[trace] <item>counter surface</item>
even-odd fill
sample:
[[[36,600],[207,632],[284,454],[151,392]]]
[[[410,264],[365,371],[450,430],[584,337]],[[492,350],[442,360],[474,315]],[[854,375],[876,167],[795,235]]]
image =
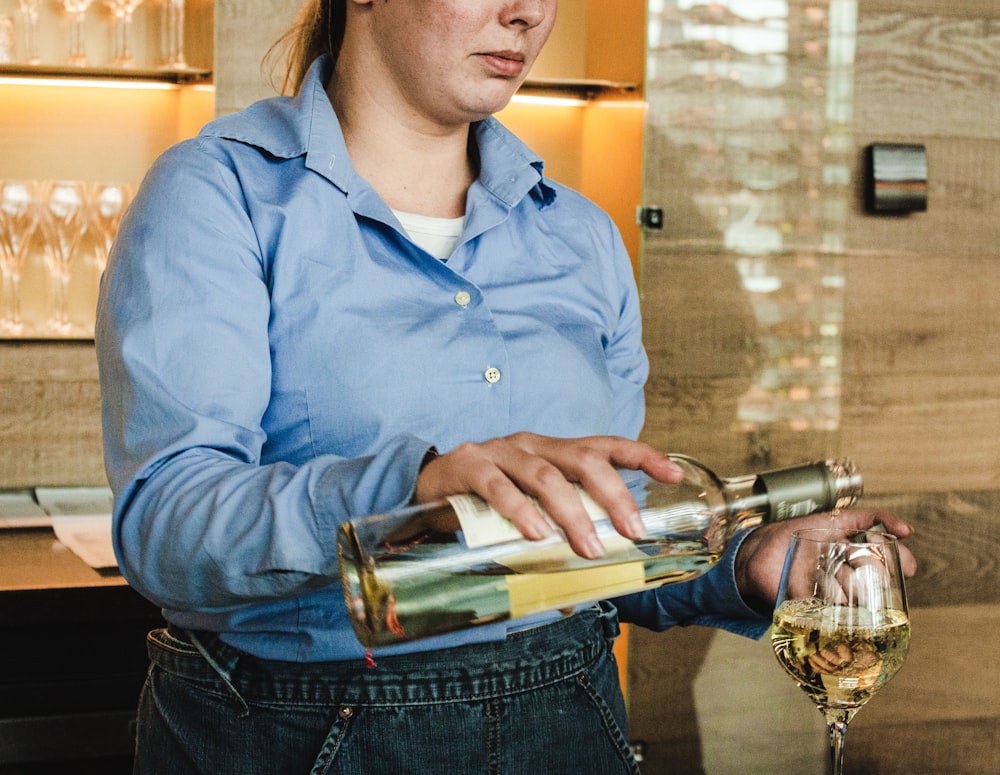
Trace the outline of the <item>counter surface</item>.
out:
[[[7,529],[0,531],[0,591],[119,586],[126,583],[117,569],[98,570],[90,567],[60,542],[50,528],[31,528],[27,529]]]

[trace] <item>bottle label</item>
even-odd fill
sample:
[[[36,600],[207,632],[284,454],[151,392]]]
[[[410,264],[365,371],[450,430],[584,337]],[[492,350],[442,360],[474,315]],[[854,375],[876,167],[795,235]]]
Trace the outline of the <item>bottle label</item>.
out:
[[[449,496],[447,500],[455,511],[462,529],[467,546],[474,548],[493,545],[521,539],[524,537],[513,523],[501,515],[478,496],[469,494]],[[593,522],[597,522],[608,519],[607,512],[592,499],[580,486],[576,487],[586,512]],[[536,499],[532,499],[542,515],[554,529],[559,529],[538,503]]]
[[[823,462],[763,473],[758,476],[766,489],[771,505],[771,519],[782,520],[806,515],[834,508],[837,504],[837,493],[830,473]]]
[[[773,504],[773,519],[778,521],[788,519],[809,515],[831,507],[822,505],[816,501],[811,499],[803,501],[781,501]]]
[[[505,578],[510,602],[510,618],[517,618],[541,611],[561,607],[567,607],[569,601],[580,604],[630,593],[642,589],[646,583],[643,562],[627,562],[603,567],[590,567],[553,573],[531,573],[511,574]]]

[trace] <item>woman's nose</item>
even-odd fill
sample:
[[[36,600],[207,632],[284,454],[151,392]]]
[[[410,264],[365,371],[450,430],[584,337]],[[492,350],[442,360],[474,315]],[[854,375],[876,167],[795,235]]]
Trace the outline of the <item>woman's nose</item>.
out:
[[[509,2],[503,12],[503,21],[505,25],[532,28],[541,24],[548,18],[556,12],[557,0],[518,0],[514,2]]]

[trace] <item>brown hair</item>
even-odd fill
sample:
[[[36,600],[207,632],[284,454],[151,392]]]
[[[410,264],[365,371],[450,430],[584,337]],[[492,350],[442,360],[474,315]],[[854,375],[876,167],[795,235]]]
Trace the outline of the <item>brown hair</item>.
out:
[[[308,70],[315,59],[324,54],[331,54],[336,60],[343,40],[346,12],[346,0],[306,0],[297,15],[295,22],[275,43],[266,54],[264,61],[265,68],[272,73],[272,86],[274,75],[279,75],[281,83],[280,92],[284,94],[297,94]]]

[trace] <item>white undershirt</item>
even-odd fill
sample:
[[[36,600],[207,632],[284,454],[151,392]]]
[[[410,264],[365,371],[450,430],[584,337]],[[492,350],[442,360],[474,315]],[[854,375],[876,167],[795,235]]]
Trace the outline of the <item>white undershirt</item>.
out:
[[[450,218],[434,217],[392,210],[414,243],[433,256],[441,260],[445,260],[449,257],[458,241],[464,227],[464,217]]]

